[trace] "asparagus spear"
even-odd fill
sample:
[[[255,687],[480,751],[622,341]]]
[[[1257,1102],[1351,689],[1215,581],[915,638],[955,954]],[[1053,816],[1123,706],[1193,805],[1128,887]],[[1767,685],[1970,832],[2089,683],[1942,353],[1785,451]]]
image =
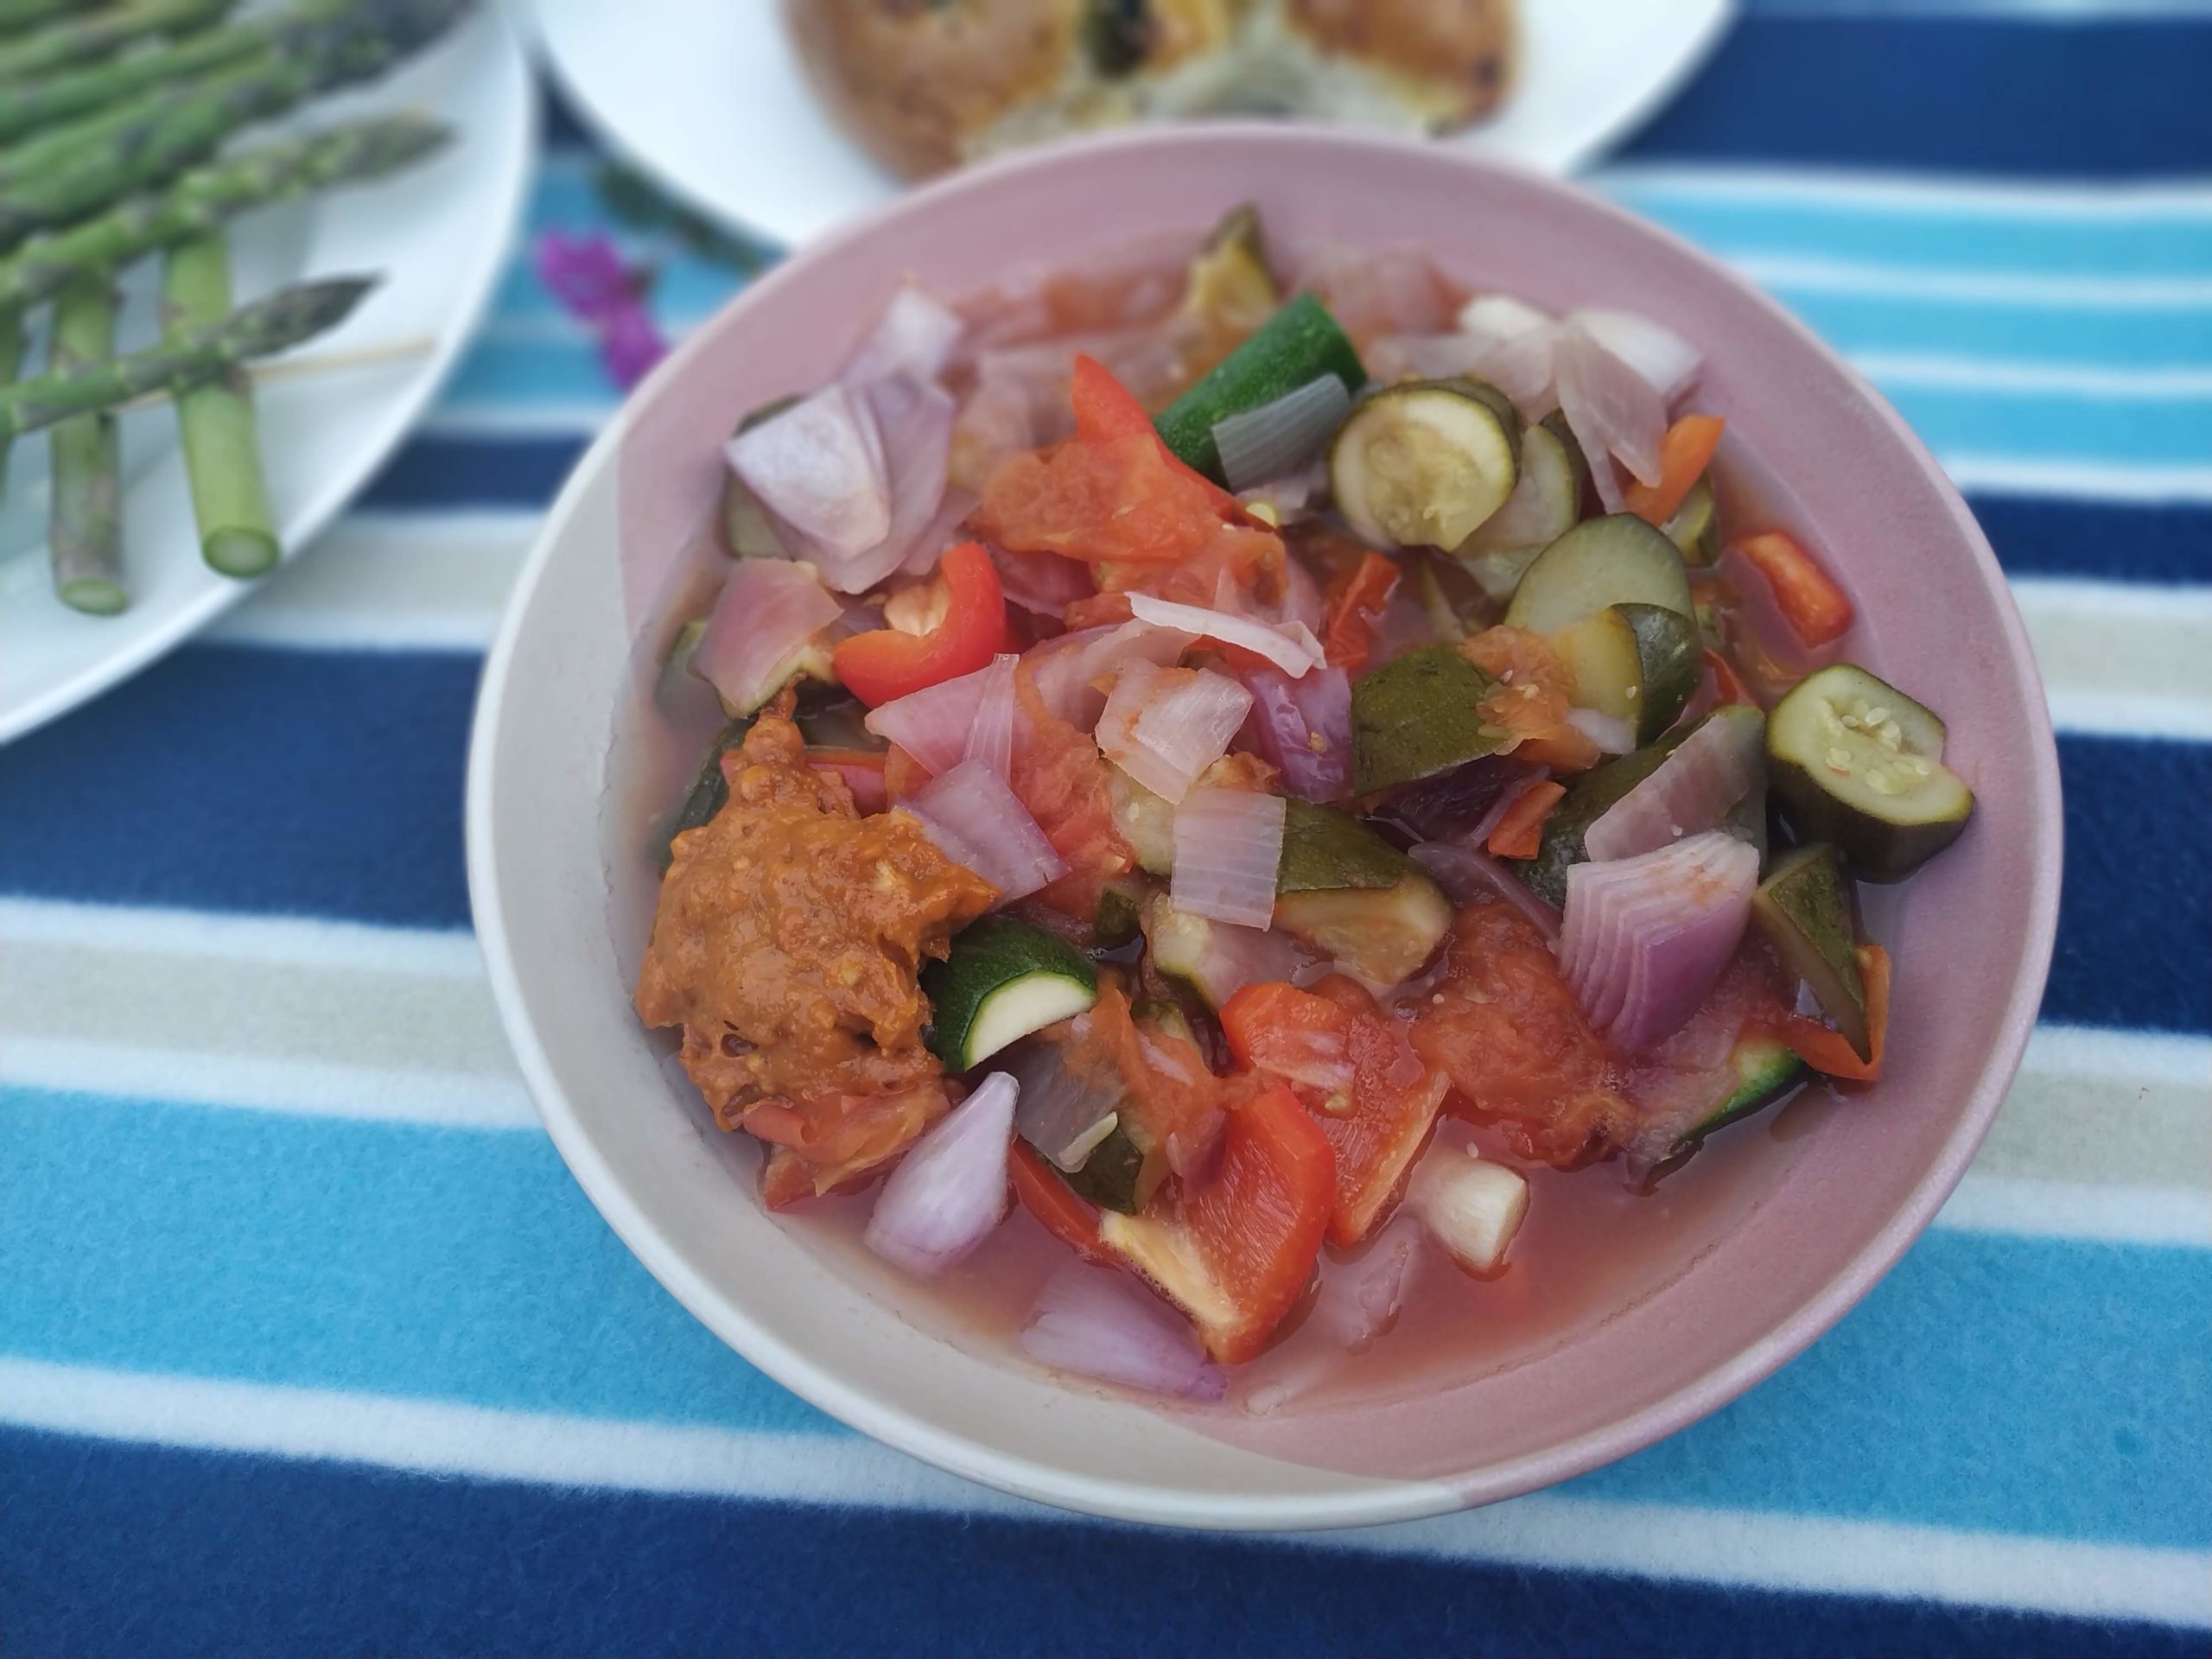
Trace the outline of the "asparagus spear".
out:
[[[240,22],[171,44],[160,49],[43,78],[29,87],[14,88],[0,108],[0,142],[7,142],[139,92],[238,62],[263,49],[270,41],[274,22]]]
[[[175,395],[194,514],[206,563],[223,574],[244,578],[257,575],[275,563],[281,551],[270,507],[250,394],[242,369],[235,365],[221,376]],[[226,246],[221,233],[212,232],[177,245],[168,253],[164,273],[163,307],[165,337],[173,342],[229,315],[232,290]]]
[[[52,577],[56,594],[72,608],[96,614],[118,613],[128,602],[123,582],[119,454],[117,421],[111,413],[101,409],[55,423],[50,435],[52,486],[49,531]],[[113,358],[117,301],[111,280],[105,272],[79,277],[61,294],[54,313],[50,365],[54,375],[73,377],[97,371]]]
[[[79,0],[0,0],[0,35],[30,29],[71,10]]]
[[[18,38],[0,39],[0,79],[39,74],[103,56],[143,40],[185,34],[218,21],[231,10],[236,0],[130,0],[105,10],[72,16]],[[0,93],[12,94],[18,88],[0,88]]]
[[[0,387],[4,387],[15,380],[20,364],[23,343],[21,313],[16,310],[0,307]],[[4,500],[8,456],[10,445],[8,439],[0,436],[0,500]]]
[[[283,352],[340,323],[376,281],[368,277],[343,277],[295,284],[242,308],[218,322],[189,330],[150,348],[67,372],[54,372],[0,388],[0,436],[12,437],[91,411],[108,410],[149,393],[177,391],[216,379],[245,361]]]
[[[130,193],[155,184],[209,155],[240,128],[292,109],[311,96],[380,73],[442,32],[471,0],[372,0],[340,20],[321,20],[283,55],[265,54],[181,88],[171,89],[23,147],[0,160],[0,248],[43,226],[57,225],[102,210]]]
[[[400,116],[367,120],[282,141],[196,168],[159,192],[128,199],[96,218],[34,240],[0,262],[0,308],[25,307],[53,294],[86,268],[118,268],[137,257],[213,227],[237,214],[264,205],[380,175],[414,161],[447,141],[451,130],[424,117]]]

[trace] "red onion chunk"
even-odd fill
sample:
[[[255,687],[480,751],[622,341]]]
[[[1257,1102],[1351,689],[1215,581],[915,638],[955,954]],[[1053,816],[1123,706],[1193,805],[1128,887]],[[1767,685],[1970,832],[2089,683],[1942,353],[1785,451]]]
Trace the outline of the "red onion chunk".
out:
[[[1452,296],[1426,251],[1414,246],[1368,248],[1329,243],[1317,247],[1300,265],[1294,288],[1312,288],[1355,343],[1390,335],[1435,334],[1450,326]]]
[[[1710,830],[1632,859],[1573,866],[1567,874],[1567,898],[1558,948],[1564,974],[1592,1024],[1619,1051],[1633,1052],[1670,1036],[1696,1011],[1733,955],[1742,938],[1758,877],[1758,854],[1751,845],[1722,831]]]
[[[1009,1155],[1018,1090],[1012,1077],[996,1071],[913,1144],[882,1185],[862,1238],[876,1254],[917,1277],[935,1278],[971,1253],[1004,1218],[1010,1203]]]
[[[988,667],[924,689],[870,709],[863,722],[868,731],[902,748],[930,772],[941,774],[951,769],[965,755],[969,732],[976,722],[993,669]]]
[[[1033,614],[1060,620],[1069,604],[1096,593],[1096,584],[1087,566],[1077,561],[1048,553],[1010,553],[994,549],[991,555],[1000,575],[1006,601]]]
[[[1131,614],[1137,620],[1251,651],[1295,678],[1325,664],[1325,654],[1311,628],[1299,621],[1273,624],[1226,612],[1160,600],[1145,594],[1130,594]]]
[[[1279,769],[1282,787],[1300,799],[1326,804],[1348,795],[1351,788],[1351,712],[1350,677],[1341,668],[1324,668],[1295,680],[1272,667],[1245,670],[1241,677],[1255,700],[1243,734],[1249,747]]]
[[[1016,1044],[1007,1061],[1021,1090],[1015,1124],[1023,1139],[1064,1172],[1079,1172],[1100,1141],[1111,1133],[1128,1090],[1113,1073],[1067,1068],[1061,1042],[1042,1039]],[[1082,1041],[1090,1015],[1084,1014],[1070,1023],[1070,1041]]]
[[[932,572],[945,552],[967,539],[961,532],[962,522],[973,512],[980,499],[972,492],[949,486],[944,492],[936,512],[909,544],[899,568],[903,574],[918,577]]]
[[[944,497],[954,415],[953,399],[940,387],[899,374],[869,382],[861,392],[884,444],[892,514],[885,536],[879,543],[823,572],[826,582],[844,592],[861,592],[899,569],[914,543],[931,528]]]
[[[1162,1395],[1217,1402],[1226,1395],[1225,1375],[1205,1359],[1189,1325],[1122,1274],[1071,1262],[1048,1281],[1039,1294],[1036,1311],[1018,1339],[1025,1352],[1043,1364]]]
[[[942,853],[997,887],[1001,906],[1033,893],[1066,873],[1066,867],[1030,813],[1004,780],[977,761],[963,760],[898,804],[917,819]]]
[[[710,683],[730,708],[748,711],[760,705],[788,680],[822,631],[838,620],[842,608],[807,565],[772,559],[740,560],[727,577],[692,658],[692,671]]]
[[[1484,895],[1505,901],[1536,926],[1546,940],[1557,940],[1560,932],[1560,914],[1520,880],[1501,860],[1470,846],[1444,842],[1426,842],[1413,847],[1409,855],[1440,884],[1455,904],[1465,906]]]
[[[1190,791],[1176,809],[1173,824],[1174,859],[1170,896],[1178,910],[1219,922],[1265,929],[1271,921],[1286,820],[1286,804],[1282,796],[1243,790],[1199,787]]]
[[[1020,658],[1014,653],[999,653],[982,672],[983,683],[975,721],[969,732],[962,759],[980,764],[1002,779],[1009,777],[1012,760],[1016,705],[1016,673]]]
[[[1561,408],[1603,491],[1612,489],[1606,500],[1609,510],[1616,510],[1620,489],[1617,480],[1606,481],[1599,460],[1609,454],[1617,458],[1641,482],[1656,485],[1661,476],[1661,446],[1666,426],[1665,404],[1647,382],[1578,327],[1562,327],[1554,349],[1554,365]]]
[[[1759,780],[1762,766],[1758,723],[1722,717],[1701,723],[1649,775],[1613,804],[1590,825],[1584,842],[1590,859],[1598,862],[1629,859],[1715,827]]]
[[[1641,377],[1664,404],[1670,404],[1694,381],[1703,361],[1696,348],[1669,329],[1637,314],[1591,308],[1570,313],[1566,321],[1580,327],[1586,334]]]
[[[1522,786],[1541,778],[1543,770],[1509,755],[1484,756],[1399,791],[1381,810],[1378,815],[1411,832],[1418,840],[1480,844],[1473,832],[1479,829],[1485,836],[1512,798]]]
[[[1173,666],[1193,641],[1192,635],[1135,620],[1119,625],[1106,625],[1062,636],[1033,649],[1027,660],[1032,683],[1047,709],[1086,733],[1096,726],[1106,701],[1106,689],[1128,664],[1141,662],[1154,667]]]
[[[1211,671],[1156,668],[1139,659],[1123,667],[1100,717],[1097,730],[1101,750],[1131,778],[1171,803],[1179,803],[1198,775],[1224,753],[1251,708],[1252,694],[1235,681]]]
[[[882,542],[892,531],[893,501],[880,435],[868,404],[840,384],[831,384],[731,439],[724,450],[729,466],[779,521],[804,538],[810,548],[834,559],[857,556]]]
[[[1528,419],[1540,419],[1559,405],[1555,383],[1554,350],[1559,325],[1545,313],[1509,296],[1483,296],[1469,302],[1458,316],[1461,336],[1470,343],[1471,353],[1466,371],[1488,380],[1505,393]]]
[[[957,313],[910,281],[902,284],[894,293],[841,378],[852,384],[901,373],[922,381],[937,380],[954,356],[966,327]]]

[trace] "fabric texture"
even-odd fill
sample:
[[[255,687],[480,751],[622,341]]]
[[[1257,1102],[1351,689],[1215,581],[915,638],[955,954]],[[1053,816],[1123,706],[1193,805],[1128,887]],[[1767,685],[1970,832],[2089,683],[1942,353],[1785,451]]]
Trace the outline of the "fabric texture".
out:
[[[2067,797],[2065,893],[2049,995],[2019,1081],[1974,1172],[1900,1267],[1802,1358],[1713,1416],[1635,1457],[1552,1491],[1457,1517],[1320,1537],[1192,1536],[1084,1521],[975,1488],[861,1439],[747,1367],[662,1292],[590,1207],[542,1133],[505,1052],[467,926],[461,787],[474,689],[505,590],[566,471],[618,401],[591,329],[564,314],[518,247],[491,320],[433,413],[321,545],[198,640],[0,759],[0,1653],[42,1655],[653,1654],[2203,1654],[2212,1643],[2212,14],[2192,5],[1754,0],[1695,82],[1591,182],[1744,270],[1842,351],[1902,410],[1961,484],[1998,549],[2045,671]],[[556,107],[528,229],[606,234],[655,270],[653,318],[676,338],[745,280],[746,249],[611,212],[590,141]]]

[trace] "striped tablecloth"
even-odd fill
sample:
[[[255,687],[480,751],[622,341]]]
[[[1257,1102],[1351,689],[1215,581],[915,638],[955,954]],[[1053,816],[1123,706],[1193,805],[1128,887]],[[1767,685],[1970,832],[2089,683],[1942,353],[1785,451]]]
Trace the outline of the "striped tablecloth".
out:
[[[1968,493],[2008,570],[2049,680],[2068,801],[2066,895],[2050,989],[2022,1077],[1983,1155],[1935,1227],[1867,1301],[1782,1374],[1695,1427],[1624,1463],[1532,1497],[1435,1522],[1286,1541],[1165,1535],[1082,1522],[973,1489],[848,1433],[751,1370],[664,1295],[592,1211],[541,1133],[503,1047],[467,927],[459,808],[464,746],[480,656],[545,501],[613,401],[588,346],[517,260],[489,327],[429,421],[322,546],[197,644],[0,757],[0,1643],[6,1654],[962,1653],[2207,1653],[2212,1614],[2212,10],[2200,3],[1755,0],[1688,94],[1596,179],[1602,191],[1733,261],[1852,357],[1919,429]],[[584,140],[556,118],[532,227],[604,224]],[[707,313],[737,280],[715,264],[677,259],[654,301],[671,328]]]

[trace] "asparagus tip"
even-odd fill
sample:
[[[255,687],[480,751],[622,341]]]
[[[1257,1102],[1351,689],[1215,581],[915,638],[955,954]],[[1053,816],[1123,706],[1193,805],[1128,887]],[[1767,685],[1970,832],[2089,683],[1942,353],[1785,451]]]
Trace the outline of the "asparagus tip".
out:
[[[256,528],[220,524],[209,530],[202,539],[202,550],[206,563],[222,575],[242,579],[261,575],[277,563],[282,550],[275,537]]]

